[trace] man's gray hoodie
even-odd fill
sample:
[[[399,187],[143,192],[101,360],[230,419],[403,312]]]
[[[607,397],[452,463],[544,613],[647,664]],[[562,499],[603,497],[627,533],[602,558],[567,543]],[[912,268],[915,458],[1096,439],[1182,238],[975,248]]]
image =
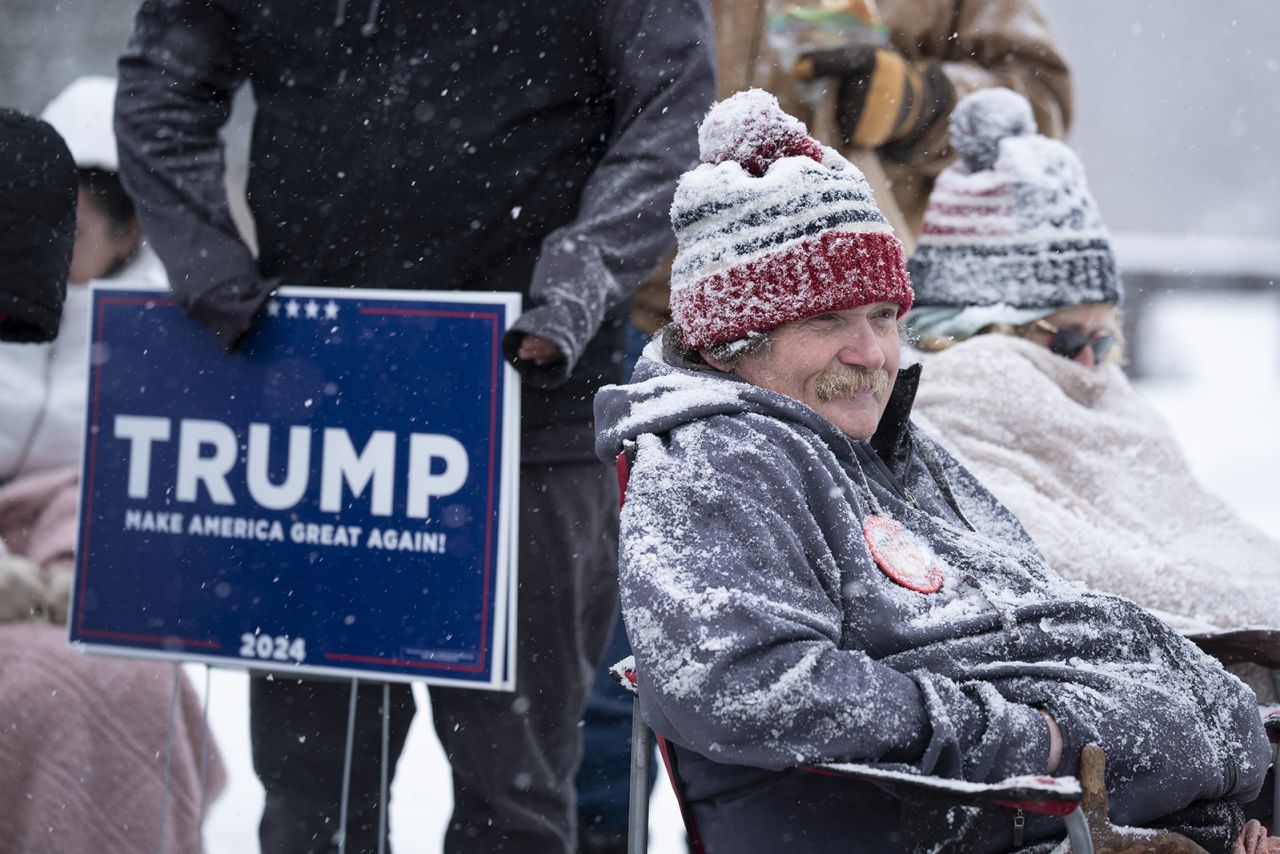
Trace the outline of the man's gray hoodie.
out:
[[[795,766],[825,762],[897,762],[923,773],[984,783],[1045,770],[1051,742],[1041,708],[1056,719],[1065,741],[1060,774],[1075,774],[1082,745],[1095,741],[1106,750],[1113,822],[1149,826],[1212,824],[1199,838],[1216,847],[1239,831],[1238,802],[1255,798],[1268,765],[1268,749],[1252,692],[1187,641],[1128,600],[1075,586],[1053,573],[1019,523],[943,449],[909,423],[918,369],[903,370],[879,430],[869,443],[854,442],[805,404],[725,375],[666,365],[652,344],[628,385],[605,387],[596,398],[597,454],[611,462],[627,440],[638,444],[622,514],[620,578],[625,619],[641,676],[641,703],[648,724],[676,745],[678,767],[708,852],[889,851],[969,837],[951,850],[1004,850],[1012,843],[1010,815],[968,814],[966,829],[905,820],[900,837],[898,803],[870,785],[793,770]],[[864,519],[888,515],[925,541],[944,562],[943,587],[933,594],[907,589],[879,568],[863,536]],[[1060,822],[1046,819],[1027,823],[1027,840],[1061,834]]]

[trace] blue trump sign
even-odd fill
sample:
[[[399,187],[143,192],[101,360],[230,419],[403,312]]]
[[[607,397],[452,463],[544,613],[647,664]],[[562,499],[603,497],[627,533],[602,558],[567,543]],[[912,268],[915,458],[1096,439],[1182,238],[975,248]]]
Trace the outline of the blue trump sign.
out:
[[[239,350],[231,354],[160,292],[98,287],[93,294],[93,340],[71,640],[95,651],[267,668],[503,689],[513,686],[516,487],[518,468],[518,381],[501,356],[500,340],[519,311],[519,295],[281,288]]]

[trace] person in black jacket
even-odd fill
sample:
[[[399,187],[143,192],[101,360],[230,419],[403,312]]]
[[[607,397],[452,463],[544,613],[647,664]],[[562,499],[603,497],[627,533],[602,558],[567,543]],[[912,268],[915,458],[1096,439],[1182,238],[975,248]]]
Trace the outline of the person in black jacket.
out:
[[[626,300],[672,241],[665,217],[677,175],[697,157],[690,130],[714,97],[710,28],[703,0],[552,0],[546,3],[337,1],[331,6],[275,0],[145,0],[120,63],[116,121],[122,174],[183,308],[233,349],[277,284],[420,289],[520,291],[527,309],[502,344],[524,379],[517,695],[433,688],[434,723],[454,769],[454,813],[446,838],[446,851],[570,852],[575,847],[573,773],[579,754],[578,718],[616,600],[616,486],[592,455],[591,396],[600,385],[617,380]],[[255,767],[268,795],[260,832],[264,852],[329,850],[338,821],[348,688],[340,683],[254,680],[251,698]],[[248,193],[257,231],[258,257],[240,240],[228,211],[219,136],[234,92],[248,80],[257,102]],[[346,851],[376,850],[380,686],[361,694],[353,788]],[[414,703],[406,686],[393,687],[391,765],[403,744]]]

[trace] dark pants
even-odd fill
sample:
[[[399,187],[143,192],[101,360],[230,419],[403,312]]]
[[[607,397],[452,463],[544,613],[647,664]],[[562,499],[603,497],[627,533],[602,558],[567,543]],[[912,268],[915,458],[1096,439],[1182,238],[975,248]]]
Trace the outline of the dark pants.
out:
[[[516,693],[432,687],[430,694],[435,727],[453,771],[454,810],[445,839],[445,854],[493,852],[572,854],[576,841],[576,805],[573,782],[581,751],[579,720],[616,611],[617,489],[612,470],[596,462],[522,466]],[[263,854],[296,854],[337,851],[350,682],[277,678],[255,677],[251,690],[251,730],[255,769],[267,793],[260,831]],[[382,684],[370,682],[359,690],[346,849],[349,854],[378,851]],[[408,686],[391,686],[389,777],[393,772],[415,710]]]

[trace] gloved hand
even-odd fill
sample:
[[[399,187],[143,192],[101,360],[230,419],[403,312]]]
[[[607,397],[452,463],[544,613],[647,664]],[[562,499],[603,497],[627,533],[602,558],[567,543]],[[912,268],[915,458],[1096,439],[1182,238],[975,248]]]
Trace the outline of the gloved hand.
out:
[[[846,145],[867,149],[875,149],[890,143],[911,143],[935,122],[950,113],[955,101],[954,89],[936,61],[910,62],[895,50],[867,45],[850,45],[812,52],[802,56],[795,69],[796,76],[802,79],[829,77],[839,80],[836,103],[836,119]]]
[[[181,303],[186,314],[215,333],[226,350],[231,351],[236,349],[264,313],[264,308],[271,295],[282,284],[279,277],[228,282],[206,293],[197,301]]]
[[[69,567],[49,571],[46,566],[45,578],[46,582],[46,607],[44,616],[49,622],[60,625],[68,624],[71,593],[74,580],[74,571]]]

